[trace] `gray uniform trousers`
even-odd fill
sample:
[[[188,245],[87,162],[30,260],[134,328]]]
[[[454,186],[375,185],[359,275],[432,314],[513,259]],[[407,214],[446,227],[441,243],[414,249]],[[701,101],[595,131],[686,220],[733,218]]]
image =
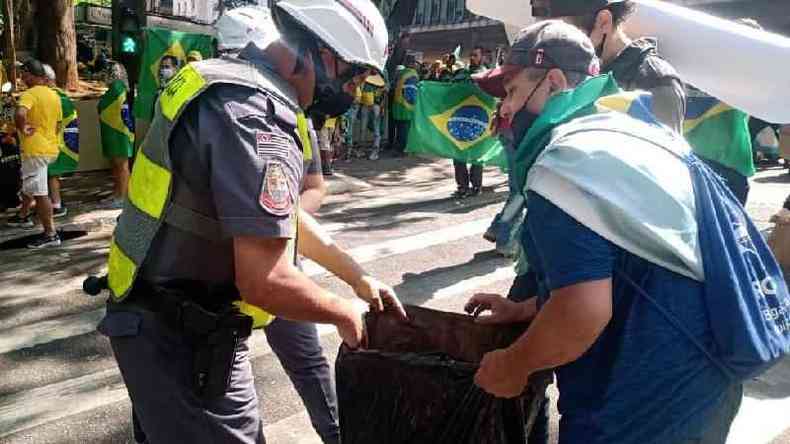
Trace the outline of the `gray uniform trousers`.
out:
[[[307,410],[314,428],[325,444],[338,444],[340,439],[337,400],[331,368],[323,354],[315,324],[307,322],[297,322],[278,318],[264,329],[269,345],[277,356],[300,396]]]
[[[99,331],[109,337],[112,348],[137,416],[150,444],[185,442],[196,444],[206,443],[255,444],[265,443],[247,342],[240,340],[231,374],[229,389],[225,396],[206,402],[194,395],[191,384],[194,350],[181,334],[163,323],[155,313],[125,304],[121,306],[108,306],[107,314],[98,327]]]

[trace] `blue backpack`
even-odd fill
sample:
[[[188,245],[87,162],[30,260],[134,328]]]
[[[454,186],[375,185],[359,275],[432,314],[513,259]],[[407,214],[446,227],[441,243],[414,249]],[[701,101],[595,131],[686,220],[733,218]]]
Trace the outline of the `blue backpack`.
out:
[[[693,154],[686,159],[693,182],[699,230],[699,240],[705,276],[704,297],[715,349],[710,350],[704,346],[670,313],[623,273],[618,273],[665,316],[669,322],[679,329],[732,381],[743,381],[764,372],[790,352],[790,295],[781,269],[763,237],[740,204],[720,177]]]

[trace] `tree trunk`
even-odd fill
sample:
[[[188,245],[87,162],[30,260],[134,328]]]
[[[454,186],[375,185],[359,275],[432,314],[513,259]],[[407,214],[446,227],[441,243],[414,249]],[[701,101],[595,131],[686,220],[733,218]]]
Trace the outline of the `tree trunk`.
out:
[[[56,73],[58,87],[70,90],[76,90],[78,86],[77,57],[76,48],[76,34],[74,16],[73,0],[36,0],[36,21],[39,33],[38,46],[38,52],[42,61],[51,65]]]

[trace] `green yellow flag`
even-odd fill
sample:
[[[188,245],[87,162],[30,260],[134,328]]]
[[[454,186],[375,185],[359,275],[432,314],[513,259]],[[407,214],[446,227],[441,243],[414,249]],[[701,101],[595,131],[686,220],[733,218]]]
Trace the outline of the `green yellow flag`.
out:
[[[102,149],[105,157],[112,158],[118,157],[125,158],[132,157],[134,150],[134,126],[127,100],[127,88],[123,81],[117,79],[110,86],[98,103]]]
[[[417,71],[411,68],[405,68],[399,75],[394,94],[394,101],[392,109],[394,119],[402,121],[405,120],[411,120],[413,116],[415,103],[416,103],[418,92],[418,85],[420,81]]]
[[[503,144],[491,133],[491,125],[496,109],[495,99],[485,93],[472,83],[455,83],[421,82],[415,108],[407,145],[407,153],[425,154],[452,159],[468,163],[498,166],[504,170],[508,167]]]
[[[715,98],[690,90],[687,100],[687,106],[686,119],[684,123],[684,135],[698,156],[718,163],[734,170],[746,177],[752,177],[756,171],[753,160],[751,138],[748,125],[749,117],[746,113],[733,108]]]
[[[60,89],[56,89],[61,101],[63,119],[61,126],[59,137],[59,155],[55,162],[49,165],[48,170],[48,176],[59,176],[77,171],[79,163],[79,122],[76,108],[67,94]]]
[[[138,119],[151,120],[153,116],[154,104],[157,94],[160,89],[159,78],[159,67],[161,59],[167,55],[175,57],[179,62],[179,67],[183,67],[186,63],[186,56],[191,51],[198,51],[205,60],[213,56],[213,37],[208,35],[187,33],[157,28],[145,28],[145,49],[143,54],[139,81],[138,94],[135,101],[134,114]]]

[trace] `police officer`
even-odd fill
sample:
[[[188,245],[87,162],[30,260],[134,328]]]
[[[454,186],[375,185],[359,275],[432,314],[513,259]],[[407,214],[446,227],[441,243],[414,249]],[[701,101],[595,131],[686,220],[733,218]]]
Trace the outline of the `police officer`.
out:
[[[639,89],[653,93],[653,113],[663,123],[682,134],[686,106],[685,91],[683,84],[674,68],[658,54],[656,39],[642,38],[632,41],[625,33],[624,23],[637,7],[633,0],[532,0],[532,13],[537,18],[559,18],[578,27],[588,35],[592,41],[602,65],[601,73],[612,73],[621,88],[627,91]]]
[[[369,277],[322,233],[317,223],[298,208],[305,160],[312,157],[307,114],[341,115],[351,105],[351,94],[367,75],[384,69],[387,33],[383,17],[369,0],[282,0],[270,5],[280,37],[264,43],[252,43],[236,57],[187,64],[170,82],[159,99],[151,128],[136,161],[125,206],[110,247],[108,284],[112,297],[100,330],[108,336],[138,417],[150,442],[245,443],[264,442],[246,340],[252,328],[269,324],[273,316],[291,320],[334,324],[345,343],[356,348],[362,340],[362,321],[349,302],[318,287],[295,267],[298,235],[299,252],[325,266],[347,282],[377,310],[389,304],[403,311],[391,290]]]

